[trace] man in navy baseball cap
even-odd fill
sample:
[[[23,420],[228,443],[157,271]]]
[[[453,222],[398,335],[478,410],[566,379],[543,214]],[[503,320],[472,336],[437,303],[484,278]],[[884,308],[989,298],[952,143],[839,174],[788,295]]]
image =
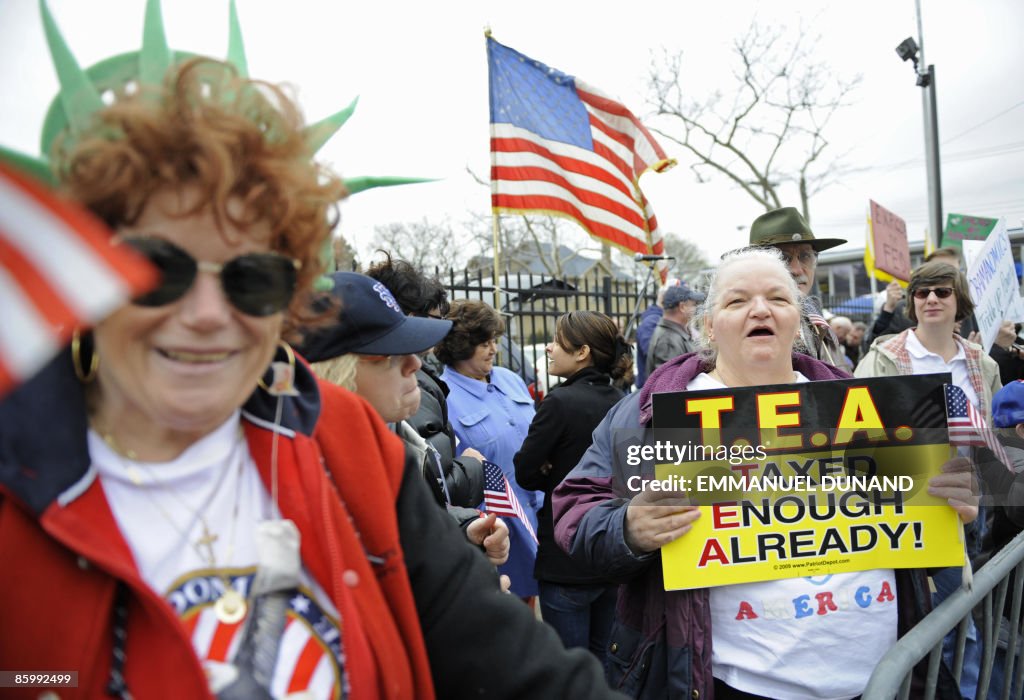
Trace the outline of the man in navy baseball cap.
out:
[[[662,305],[664,312],[655,329],[650,341],[646,363],[646,369],[650,373],[672,358],[695,350],[695,336],[690,326],[698,305],[705,300],[705,296],[686,285],[681,285],[668,287],[664,294]]]

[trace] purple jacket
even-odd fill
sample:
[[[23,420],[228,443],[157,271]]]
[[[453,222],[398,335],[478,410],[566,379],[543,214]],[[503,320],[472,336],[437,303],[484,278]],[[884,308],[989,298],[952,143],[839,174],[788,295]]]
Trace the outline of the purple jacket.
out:
[[[656,393],[683,391],[694,377],[708,369],[698,354],[686,354],[664,364],[649,377],[641,392],[630,394],[613,408],[594,432],[592,445],[552,496],[556,542],[571,555],[621,583],[606,669],[612,686],[639,698],[713,698],[712,637],[708,589],[664,591],[660,557],[657,552],[639,556],[632,552],[624,540],[625,516],[631,495],[625,487],[626,479],[633,474],[653,473],[653,463],[631,466],[626,463],[626,449],[633,444],[642,444],[650,422],[652,397]],[[900,636],[931,608],[925,572],[921,570],[896,570]],[[793,367],[813,381],[850,378],[847,372],[802,354],[793,354]]]

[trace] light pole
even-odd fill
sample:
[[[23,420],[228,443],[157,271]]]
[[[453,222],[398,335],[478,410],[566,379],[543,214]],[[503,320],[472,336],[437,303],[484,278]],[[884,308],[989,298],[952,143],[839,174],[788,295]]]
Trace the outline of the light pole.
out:
[[[917,86],[922,88],[928,197],[928,236],[931,240],[933,249],[939,247],[941,241],[943,228],[942,200],[935,78],[935,65],[928,65],[924,69],[923,37],[920,48],[912,37],[908,37],[896,47],[896,52],[903,61],[912,60],[914,65]],[[921,33],[920,22],[920,14],[918,11],[919,37]]]

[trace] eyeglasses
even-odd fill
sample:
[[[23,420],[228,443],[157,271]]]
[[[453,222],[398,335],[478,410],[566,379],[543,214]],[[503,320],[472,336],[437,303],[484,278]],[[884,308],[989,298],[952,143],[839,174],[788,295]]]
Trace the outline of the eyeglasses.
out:
[[[924,287],[920,288],[916,288],[913,293],[914,298],[921,300],[926,300],[933,291],[938,299],[945,299],[949,297],[953,294],[954,290],[952,287],[935,287],[933,288]]]
[[[275,253],[249,253],[234,258],[224,263],[198,261],[176,245],[163,239],[148,237],[132,237],[119,240],[148,259],[161,272],[161,281],[157,288],[133,300],[134,304],[150,307],[164,306],[182,298],[194,283],[199,271],[218,274],[224,292],[230,302],[238,311],[251,316],[265,317],[285,309],[292,299],[301,262]]]
[[[791,264],[795,258],[801,266],[807,266],[818,259],[818,253],[813,251],[803,251],[797,254],[787,252],[780,249],[781,256],[784,262],[787,266]]]

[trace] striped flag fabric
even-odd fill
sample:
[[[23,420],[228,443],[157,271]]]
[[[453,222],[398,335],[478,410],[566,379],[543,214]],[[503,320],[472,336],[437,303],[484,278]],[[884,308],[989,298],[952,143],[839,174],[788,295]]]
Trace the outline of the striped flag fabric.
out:
[[[490,461],[484,460],[484,510],[490,513],[518,518],[529,533],[535,544],[537,540],[536,533],[528,517],[500,467]]]
[[[823,315],[820,300],[814,296],[803,296],[801,300],[803,312],[807,319],[819,334],[828,336],[832,341],[835,346],[839,346],[839,341],[834,331]]]
[[[327,700],[349,696],[343,690],[349,681],[343,672],[345,659],[341,633],[335,614],[320,607],[321,598],[303,588],[286,592],[287,599],[283,630],[274,629],[271,635],[280,635],[264,642],[276,649],[276,656],[251,658],[242,663],[244,673],[253,673],[252,664],[260,666],[260,671],[268,677],[270,696],[275,698],[294,697]],[[250,619],[227,624],[218,620],[212,604],[191,604],[179,617],[213,686],[231,681],[238,672],[239,656],[246,635],[261,634],[260,628]],[[200,578],[190,577],[187,583],[175,590],[178,600],[188,600],[184,589],[201,590]],[[248,573],[244,589],[249,591],[254,575]]]
[[[665,246],[654,213],[638,185],[639,176],[648,169],[661,172],[675,165],[648,131],[626,107],[587,84],[501,44],[487,36],[490,89],[491,169],[492,207],[495,212],[539,212],[573,219],[591,235],[634,253],[662,255]]]
[[[124,247],[115,247],[110,244],[111,233],[105,225],[86,211],[57,197],[36,181],[0,161],[0,305],[3,309],[3,321],[0,325],[0,396],[31,376],[63,348],[76,327],[90,325],[157,282],[157,272],[144,259]]]
[[[1012,463],[994,431],[986,425],[981,414],[971,403],[962,389],[956,385],[945,384],[945,393],[948,431],[950,444],[958,446],[977,446],[988,447],[1008,469],[1012,469]]]

